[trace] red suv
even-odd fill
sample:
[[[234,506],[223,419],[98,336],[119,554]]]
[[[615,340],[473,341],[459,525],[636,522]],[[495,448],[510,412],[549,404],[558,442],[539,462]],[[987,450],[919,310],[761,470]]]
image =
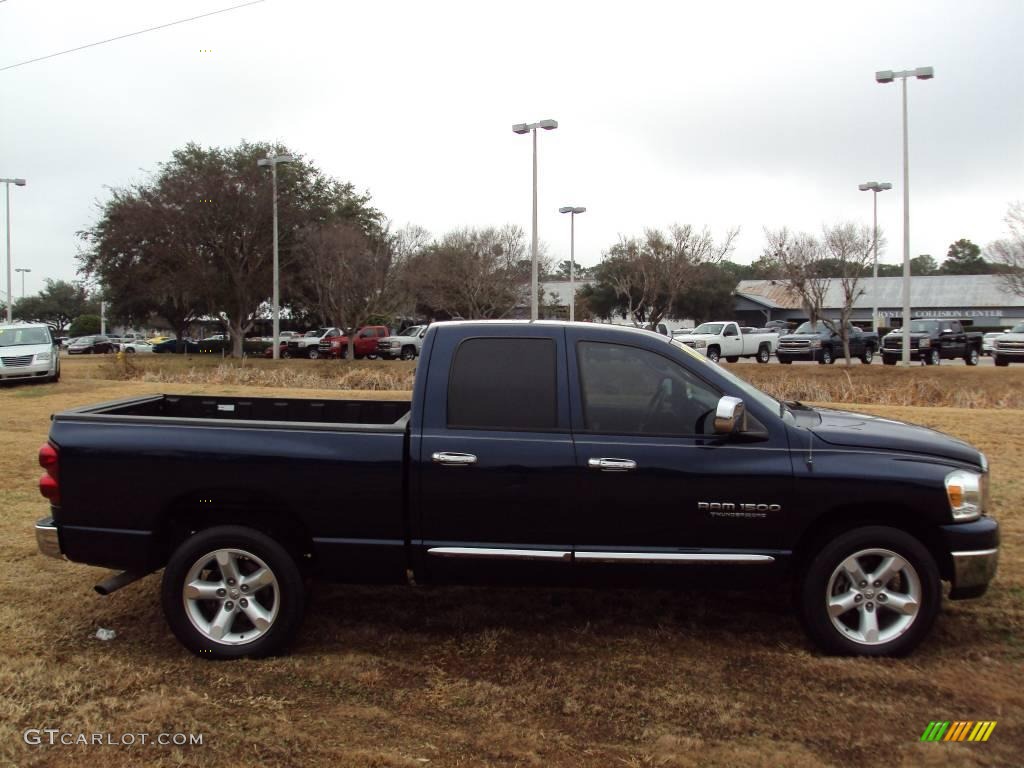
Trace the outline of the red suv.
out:
[[[357,360],[365,357],[376,358],[378,341],[392,334],[386,326],[362,326],[354,338],[354,355]],[[320,342],[318,351],[322,357],[341,358],[346,358],[348,354],[349,339],[347,335],[325,337]]]

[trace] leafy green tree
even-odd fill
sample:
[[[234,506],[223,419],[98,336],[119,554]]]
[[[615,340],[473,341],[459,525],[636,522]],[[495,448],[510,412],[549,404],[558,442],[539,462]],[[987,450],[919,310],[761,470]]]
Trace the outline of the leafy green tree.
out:
[[[14,306],[14,316],[18,319],[27,321],[44,322],[54,326],[58,334],[62,334],[72,319],[84,313],[98,313],[98,301],[91,297],[84,285],[60,280],[46,279],[44,288],[37,294],[17,301]]]
[[[244,335],[267,309],[272,287],[272,186],[269,171],[256,163],[269,154],[291,154],[295,161],[278,166],[279,241],[284,302],[301,299],[303,285],[317,278],[295,251],[297,232],[307,226],[341,221],[352,223],[370,236],[381,231],[381,214],[369,206],[369,195],[358,194],[352,185],[329,178],[300,156],[281,145],[245,142],[233,148],[205,148],[193,143],[175,151],[147,183],[115,191],[94,227],[80,234],[89,246],[80,258],[80,271],[101,283],[117,314],[137,317],[153,311],[170,321],[180,336],[191,320],[205,314],[219,315],[230,329],[233,354],[241,356]]]
[[[99,315],[89,314],[78,315],[71,324],[69,331],[69,335],[73,337],[89,335],[99,334],[101,330],[101,319]]]
[[[939,265],[933,257],[927,254],[923,254],[910,259],[911,273],[914,276],[931,276],[939,274]],[[902,265],[900,268],[900,275],[902,275]]]
[[[981,255],[980,247],[967,239],[960,239],[950,245],[945,259],[940,269],[941,274],[954,275],[969,275],[990,274],[992,270],[991,266]]]

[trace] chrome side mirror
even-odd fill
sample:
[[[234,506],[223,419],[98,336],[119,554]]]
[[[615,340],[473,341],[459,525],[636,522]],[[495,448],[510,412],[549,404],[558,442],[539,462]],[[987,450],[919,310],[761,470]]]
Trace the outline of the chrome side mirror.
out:
[[[714,420],[714,430],[716,434],[732,434],[746,429],[746,415],[745,406],[742,399],[730,396],[723,396],[718,403]]]

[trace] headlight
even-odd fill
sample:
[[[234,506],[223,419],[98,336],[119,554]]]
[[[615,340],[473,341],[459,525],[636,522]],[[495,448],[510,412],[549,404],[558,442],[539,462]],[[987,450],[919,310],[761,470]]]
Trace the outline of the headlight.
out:
[[[929,338],[920,338],[918,344],[919,348],[925,348],[930,347],[931,342]]]
[[[814,349],[822,347],[821,346],[821,340],[819,339],[815,339],[810,342],[810,348]]]
[[[699,349],[701,349],[706,348],[707,344],[707,342],[703,340],[698,340],[696,341],[695,342],[695,347]]]
[[[963,470],[957,470],[948,474],[945,479],[945,485],[953,519],[957,521],[969,521],[979,518],[984,508],[987,485],[987,476]]]
[[[36,354],[35,358],[37,362],[49,362],[51,359],[51,351],[45,351]]]

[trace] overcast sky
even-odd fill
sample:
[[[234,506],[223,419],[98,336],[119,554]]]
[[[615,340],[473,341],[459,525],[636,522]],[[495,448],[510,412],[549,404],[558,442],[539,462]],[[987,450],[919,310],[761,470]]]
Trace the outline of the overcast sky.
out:
[[[269,0],[257,5],[0,72],[0,177],[26,177],[29,186],[11,189],[14,266],[31,268],[26,293],[35,293],[45,277],[74,278],[77,231],[92,224],[107,188],[141,180],[187,141],[228,147],[244,140],[280,140],[330,174],[366,190],[396,227],[415,222],[437,235],[454,227],[518,223],[530,234],[531,142],[511,132],[511,124],[555,118],[560,128],[539,135],[540,236],[557,258],[569,255],[569,223],[558,206],[586,205],[587,213],[577,219],[577,261],[593,265],[618,238],[676,222],[709,227],[714,234],[740,226],[734,260],[749,263],[761,253],[764,226],[818,231],[825,222],[871,219],[871,194],[857,191],[860,181],[892,181],[895,190],[879,195],[879,222],[890,242],[882,261],[902,259],[902,189],[899,85],[876,85],[874,71],[934,66],[934,80],[909,82],[912,255],[928,252],[941,261],[950,242],[965,236],[982,246],[1003,235],[1006,204],[1024,196],[1024,2],[1006,2],[800,3],[616,2],[328,2]],[[0,1],[0,66],[230,6],[240,0],[61,1]]]

